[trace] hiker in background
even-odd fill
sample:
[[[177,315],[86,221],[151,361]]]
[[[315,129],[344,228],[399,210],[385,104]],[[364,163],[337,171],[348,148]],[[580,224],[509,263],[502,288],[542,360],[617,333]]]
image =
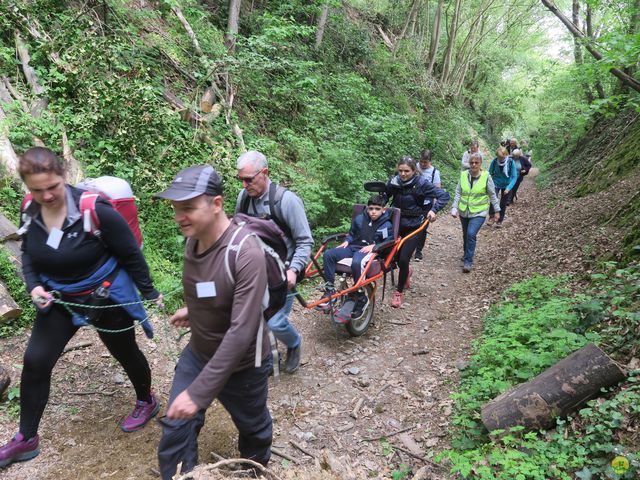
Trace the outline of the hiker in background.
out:
[[[326,283],[323,297],[328,298],[336,293],[334,282],[337,262],[348,257],[352,259],[351,267],[354,283],[358,281],[375,245],[386,241],[393,240],[393,227],[390,214],[384,207],[387,201],[380,195],[374,195],[368,201],[366,209],[353,220],[348,234],[344,241],[338,247],[327,250],[324,254],[323,259],[324,275]],[[364,291],[360,290],[356,294],[354,307],[351,313],[351,318],[356,319],[361,317],[368,304],[368,298]],[[327,310],[332,306],[330,301],[319,306],[323,310]]]
[[[404,156],[397,164],[397,174],[386,184],[386,194],[392,206],[401,209],[401,215],[399,236],[406,237],[416,230],[425,221],[425,216],[433,223],[436,219],[436,213],[446,205],[450,198],[449,194],[442,189],[436,187],[420,175],[415,160],[408,156]],[[401,307],[404,302],[404,289],[409,287],[410,283],[411,270],[409,264],[420,238],[419,234],[413,236],[405,241],[398,254],[398,281],[390,305],[395,308]],[[426,199],[435,199],[431,209],[426,214],[423,208]]]
[[[455,218],[460,218],[463,235],[463,272],[468,273],[472,270],[476,244],[477,234],[485,221],[491,204],[494,210],[494,220],[497,220],[500,207],[492,177],[487,171],[482,169],[482,156],[478,153],[473,153],[470,159],[470,170],[461,172],[456,189],[451,211],[451,215]]]
[[[478,140],[472,139],[469,144],[469,149],[464,152],[461,161],[462,169],[467,170],[470,168],[469,163],[470,156],[474,153],[479,153],[479,144]]]
[[[284,233],[288,252],[288,267],[287,274],[289,289],[293,290],[303,275],[310,256],[313,240],[302,200],[296,194],[270,181],[267,159],[263,154],[257,151],[249,151],[239,156],[237,162],[238,180],[242,181],[243,188],[237,197],[236,212],[270,219],[276,223]],[[268,324],[275,337],[286,345],[287,351],[284,368],[285,373],[294,373],[299,367],[301,355],[301,336],[289,320],[295,296],[290,294],[284,307],[269,319]]]
[[[518,178],[518,173],[514,161],[508,157],[507,149],[503,147],[499,147],[496,152],[496,156],[491,162],[489,169],[489,173],[492,177],[495,187],[496,195],[500,195],[500,207],[499,218],[495,225],[496,228],[501,228],[505,217],[506,209],[510,199],[511,192]],[[494,215],[494,208],[492,204],[489,213],[490,217]]]
[[[513,151],[520,148],[518,145],[517,139],[513,136],[505,145],[505,147],[509,155],[511,155]]]
[[[441,188],[441,179],[439,170],[434,167],[431,162],[432,156],[432,152],[430,149],[426,149],[421,152],[421,157],[418,166],[421,176],[438,188]],[[423,249],[426,241],[427,229],[424,229],[420,234],[420,238],[417,245],[414,259],[419,262],[423,260]],[[426,213],[431,210],[433,205],[433,198],[426,198],[423,209]]]
[[[518,173],[518,177],[510,196],[509,205],[513,204],[517,199],[517,194],[519,187],[522,182],[524,178],[528,173],[531,167],[531,164],[526,156],[522,155],[521,150],[517,149],[512,152],[511,158],[514,162],[516,169]]]
[[[270,458],[272,438],[272,419],[267,407],[268,375],[272,364],[268,336],[260,328],[263,321],[263,300],[267,286],[267,272],[264,252],[257,239],[249,235],[236,252],[235,282],[228,276],[225,266],[227,251],[240,225],[233,219],[228,219],[223,208],[223,188],[221,179],[211,166],[201,165],[184,169],[177,174],[170,187],[155,196],[172,201],[174,218],[186,240],[183,271],[183,285],[186,307],[178,310],[169,320],[174,326],[191,328],[190,341],[181,354],[176,367],[165,418],[161,419],[163,433],[157,450],[162,480],[171,480],[175,474],[178,464],[182,463],[181,473],[190,472],[198,463],[198,435],[204,424],[206,410],[216,398],[229,413],[239,432],[238,448],[242,457],[266,465]]]
[[[27,290],[36,306],[36,316],[24,356],[20,388],[20,430],[10,442],[0,448],[0,467],[33,458],[39,454],[38,427],[49,397],[52,371],[65,346],[78,330],[71,312],[55,301],[51,291],[55,283],[63,301],[92,305],[98,291],[106,293],[105,283],[135,293],[136,286],[146,299],[155,299],[160,306],[163,298],[153,286],[145,259],[125,219],[106,200],[97,200],[94,211],[101,223],[101,237],[85,231],[79,205],[82,190],[66,184],[64,166],[56,154],[47,148],[37,147],[28,150],[20,157],[18,171],[32,197],[31,203],[24,207],[21,226],[23,271]],[[87,315],[95,312],[91,323],[110,332],[99,331],[98,335],[111,354],[121,364],[133,385],[137,399],[134,409],[120,425],[124,433],[139,430],[159,411],[159,404],[151,390],[151,372],[148,362],[136,343],[133,318],[125,308],[107,308],[99,310],[87,310]],[[101,302],[113,304],[106,296]]]

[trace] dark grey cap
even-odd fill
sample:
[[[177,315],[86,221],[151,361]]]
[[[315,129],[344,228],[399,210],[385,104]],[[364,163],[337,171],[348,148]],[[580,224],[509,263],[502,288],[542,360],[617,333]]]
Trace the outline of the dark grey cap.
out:
[[[214,196],[223,194],[222,180],[215,170],[210,165],[198,165],[181,170],[175,177],[168,189],[153,196],[155,197],[177,201],[182,201],[191,199],[203,194]]]

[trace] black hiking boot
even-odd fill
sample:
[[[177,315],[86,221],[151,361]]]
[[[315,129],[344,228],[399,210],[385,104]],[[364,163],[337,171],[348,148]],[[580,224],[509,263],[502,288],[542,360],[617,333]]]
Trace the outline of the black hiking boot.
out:
[[[327,286],[322,298],[326,298],[328,300],[315,307],[320,311],[327,313],[329,312],[335,303],[335,299],[329,300],[330,297],[336,293],[336,289],[332,286]]]
[[[369,302],[367,295],[363,292],[358,292],[355,301],[355,305],[351,314],[351,319],[359,319],[363,315],[365,310],[368,306]]]
[[[301,354],[301,341],[298,346],[294,348],[288,348],[285,363],[284,369],[285,373],[291,374],[295,373],[298,369],[300,364]]]
[[[419,262],[423,260],[423,255],[422,251],[416,251],[415,253],[415,257],[414,257],[416,262]]]

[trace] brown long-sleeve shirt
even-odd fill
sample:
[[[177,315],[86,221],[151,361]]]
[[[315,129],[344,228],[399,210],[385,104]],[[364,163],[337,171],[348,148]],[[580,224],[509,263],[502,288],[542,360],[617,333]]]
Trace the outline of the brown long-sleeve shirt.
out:
[[[255,238],[250,238],[243,244],[235,265],[235,283],[231,282],[225,268],[225,253],[234,231],[238,228],[233,219],[231,225],[211,248],[200,255],[196,254],[197,241],[188,240],[186,244],[183,277],[183,283],[191,330],[190,347],[196,356],[208,363],[187,390],[192,400],[201,408],[207,408],[217,396],[232,373],[254,366],[258,328],[263,320],[262,303],[267,285],[267,279],[264,253]],[[268,354],[270,347],[266,327],[262,337],[263,360]],[[233,242],[239,243],[242,233]],[[230,251],[228,255],[235,255],[236,251]]]

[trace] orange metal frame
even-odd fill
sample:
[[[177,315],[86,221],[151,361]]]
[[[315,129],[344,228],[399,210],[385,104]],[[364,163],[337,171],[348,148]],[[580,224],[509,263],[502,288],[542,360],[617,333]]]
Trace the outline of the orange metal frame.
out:
[[[399,237],[389,253],[384,260],[382,270],[377,274],[368,278],[367,275],[369,269],[378,255],[375,252],[368,262],[360,277],[353,286],[341,291],[337,292],[328,299],[330,300],[335,299],[347,294],[355,291],[370,283],[374,283],[372,296],[374,296],[378,286],[374,282],[383,277],[389,266],[394,259],[397,253],[402,247],[406,241],[426,229],[429,223],[429,219],[426,219],[420,226],[405,237]],[[314,277],[320,275],[320,271],[317,267],[317,260],[326,248],[327,243],[322,244],[305,270],[305,279]],[[306,308],[314,308],[321,304],[326,302],[328,298],[324,297],[316,301],[305,304]]]

